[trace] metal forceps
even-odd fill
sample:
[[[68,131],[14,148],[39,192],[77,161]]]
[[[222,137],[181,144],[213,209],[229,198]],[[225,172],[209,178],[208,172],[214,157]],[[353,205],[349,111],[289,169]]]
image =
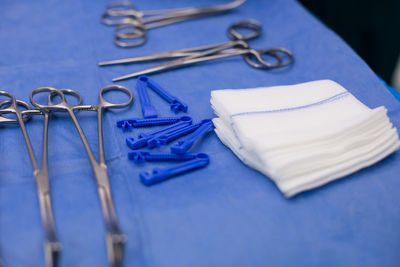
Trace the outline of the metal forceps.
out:
[[[272,48],[261,50],[257,50],[251,49],[249,45],[246,41],[257,37],[261,34],[262,28],[261,24],[254,20],[245,20],[232,24],[228,29],[228,36],[233,40],[229,42],[172,51],[158,53],[142,56],[97,63],[101,66],[132,63],[164,59],[177,59],[140,71],[112,79],[112,81],[118,81],[143,75],[166,70],[200,62],[205,61],[238,55],[242,55],[246,62],[252,67],[262,69],[268,69],[286,66],[293,62],[293,56],[291,52],[284,48]],[[245,34],[240,34],[236,29],[243,28],[251,31],[251,33]],[[268,62],[261,57],[265,54],[275,59],[272,62]]]
[[[40,88],[31,92],[30,98],[31,104],[41,110],[45,110],[64,111],[68,113],[77,129],[86,151],[92,168],[97,185],[103,215],[105,220],[106,228],[106,239],[108,258],[111,266],[117,267],[122,265],[123,250],[125,242],[125,237],[121,231],[118,222],[112,198],[106,164],[104,150],[103,138],[102,119],[103,113],[105,109],[114,108],[120,108],[128,106],[133,101],[133,96],[130,90],[122,86],[115,85],[111,85],[101,89],[99,96],[99,105],[72,105],[68,104],[62,91],[60,89],[56,94],[62,99],[57,103],[52,103],[50,99],[49,105],[43,105],[38,103],[33,99],[36,94],[49,92],[49,99],[55,93],[45,88]],[[98,138],[99,154],[99,161],[97,161],[84,133],[75,114],[77,110],[97,111]],[[110,91],[118,91],[126,94],[130,97],[125,103],[112,103],[103,98],[103,94]],[[76,96],[80,99],[79,93]]]
[[[141,45],[147,41],[147,30],[167,25],[174,23],[201,17],[213,15],[234,9],[244,3],[247,0],[235,0],[230,3],[205,7],[194,7],[174,9],[143,11],[137,11],[135,6],[131,3],[127,1],[118,2],[114,2],[108,5],[101,17],[102,22],[107,25],[116,25],[114,42],[121,47],[133,47]],[[122,41],[124,40],[132,40],[130,41]]]
[[[46,266],[58,266],[61,247],[56,235],[55,226],[52,209],[50,193],[48,170],[48,127],[50,111],[45,109],[41,110],[31,109],[28,104],[20,100],[16,100],[14,96],[9,93],[4,91],[0,91],[0,95],[6,96],[10,100],[3,101],[0,106],[9,106],[0,110],[0,122],[14,122],[18,123],[22,131],[34,171],[37,186],[41,219],[45,234],[45,248]],[[44,115],[43,129],[42,160],[42,168],[40,168],[34,153],[32,145],[24,123],[30,116],[37,114]],[[57,93],[56,89],[49,87],[42,87],[35,90],[47,90],[52,93]],[[15,114],[16,119],[5,118],[1,114],[11,113]],[[75,94],[75,92],[65,88],[64,93]],[[25,110],[20,110],[17,106],[22,106]],[[79,97],[79,102],[81,101]]]

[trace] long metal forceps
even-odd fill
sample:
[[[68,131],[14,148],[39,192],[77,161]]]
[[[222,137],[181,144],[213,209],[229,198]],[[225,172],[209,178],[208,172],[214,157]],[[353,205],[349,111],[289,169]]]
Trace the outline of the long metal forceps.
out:
[[[244,20],[232,24],[228,29],[228,35],[232,41],[228,42],[178,50],[152,54],[141,56],[98,63],[101,66],[121,64],[158,60],[160,59],[179,58],[157,66],[113,79],[113,81],[118,81],[138,76],[180,67],[200,62],[238,55],[242,55],[246,62],[252,67],[262,69],[268,69],[286,66],[293,62],[293,56],[291,52],[284,48],[272,48],[261,50],[257,50],[251,49],[249,45],[246,41],[257,37],[261,34],[262,28],[261,24],[254,20]],[[261,57],[266,54],[275,59],[271,63]],[[252,31],[247,34],[241,34],[236,30],[240,28]]]
[[[153,53],[141,56],[130,57],[126,58],[106,61],[100,62],[97,64],[100,66],[104,66],[135,63],[157,60],[171,59],[189,56],[193,55],[194,53],[198,53],[206,51],[206,50],[219,47],[228,43],[230,44],[234,41],[239,40],[248,41],[257,38],[261,35],[262,31],[262,25],[258,21],[249,19],[245,20],[239,21],[230,25],[227,30],[227,36],[233,41],[201,46],[170,51]],[[242,34],[237,31],[237,29],[245,29],[251,32],[246,34]]]
[[[50,92],[44,89],[37,89],[31,92],[30,98],[31,104],[40,109],[59,111],[67,111],[77,129],[86,151],[92,168],[97,185],[103,215],[105,220],[106,228],[106,241],[108,258],[111,266],[115,267],[122,266],[123,250],[125,242],[125,236],[121,231],[118,222],[112,198],[106,164],[104,150],[102,122],[103,110],[110,108],[120,108],[125,107],[132,103],[133,96],[130,90],[122,86],[115,85],[111,85],[101,89],[99,96],[99,105],[72,105],[68,104],[63,93],[59,90],[57,94],[61,97],[61,101],[55,104],[51,103],[48,105],[41,105],[34,100],[34,95],[45,92]],[[84,133],[75,114],[75,110],[82,110],[97,111],[99,157],[99,161],[97,161]],[[109,91],[118,91],[126,94],[130,97],[126,102],[117,104],[109,102],[103,98],[103,94]]]
[[[11,122],[13,121],[18,123],[22,131],[28,151],[31,162],[34,170],[34,174],[37,186],[39,203],[41,218],[45,234],[45,249],[46,265],[53,267],[58,266],[61,249],[61,247],[56,235],[55,226],[52,209],[50,193],[48,170],[48,133],[49,111],[45,109],[41,110],[30,110],[28,104],[22,101],[16,100],[14,96],[4,91],[0,91],[0,95],[6,96],[10,99],[5,101],[0,105],[8,105],[8,107],[0,110],[0,114],[13,113],[16,115],[16,119],[9,119],[2,116],[2,122]],[[44,116],[43,129],[43,137],[42,168],[40,168],[37,160],[28,134],[24,122],[31,114],[40,114]],[[53,88],[47,87],[45,89],[54,94],[57,90]],[[19,110],[18,105],[22,106],[27,110]],[[39,88],[35,90],[43,90],[43,88]]]
[[[235,0],[229,3],[205,7],[192,7],[175,9],[163,10],[137,11],[134,5],[127,1],[115,2],[108,5],[101,18],[103,23],[109,25],[117,25],[115,32],[115,38],[114,40],[117,45],[123,47],[132,47],[141,45],[146,42],[147,39],[146,34],[147,30],[154,28],[163,26],[178,22],[201,17],[213,15],[233,9],[243,4],[246,0]],[[128,39],[138,41],[131,42],[121,41]]]

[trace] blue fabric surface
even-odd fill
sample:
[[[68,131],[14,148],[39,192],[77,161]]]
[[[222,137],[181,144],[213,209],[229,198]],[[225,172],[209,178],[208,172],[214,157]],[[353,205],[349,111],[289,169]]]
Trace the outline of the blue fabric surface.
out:
[[[106,113],[104,120],[105,149],[113,196],[122,229],[128,238],[123,266],[398,266],[400,246],[400,152],[395,153],[377,164],[338,181],[287,200],[269,179],[245,166],[211,133],[194,150],[208,152],[211,161],[208,167],[152,187],[140,184],[138,173],[163,164],[146,164],[139,167],[128,161],[124,139],[137,133],[124,133],[114,125],[117,119],[142,115],[135,90],[136,101],[131,109]],[[112,78],[153,65],[145,64],[99,68],[97,62],[105,60],[227,41],[226,29],[232,22],[251,17],[264,25],[263,35],[249,44],[257,49],[283,45],[295,54],[295,63],[289,68],[269,71],[252,69],[239,56],[158,74],[151,77],[189,105],[189,114],[197,120],[213,116],[209,101],[211,89],[242,88],[292,84],[320,79],[332,79],[342,85],[369,107],[386,106],[393,124],[400,127],[400,105],[371,70],[342,40],[294,1],[285,0],[249,1],[230,14],[190,21],[148,31],[148,43],[139,48],[127,49],[118,48],[112,43],[113,29],[101,24],[99,18],[108,1],[3,0],[0,10],[0,88],[27,102],[30,91],[37,87],[73,88],[81,93],[85,103],[97,103],[99,89],[111,83]],[[83,147],[71,121],[66,117],[58,116],[50,121],[49,138],[49,167],[53,205],[58,236],[63,247],[61,266],[107,266],[103,219],[92,172]],[[0,154],[2,159],[0,178],[0,254],[5,267],[44,266],[43,237],[35,184],[29,159],[20,128],[0,126]],[[140,10],[171,8],[222,3],[227,1],[149,0],[135,3]],[[96,115],[83,111],[78,117],[93,148],[97,154]],[[37,117],[27,125],[37,155],[40,159],[42,133],[42,118]],[[172,116],[168,105],[153,93],[148,94],[162,116]],[[134,90],[136,79],[119,83]]]
[[[397,91],[397,90],[390,86],[384,81],[380,78],[380,79],[392,95],[399,101],[400,101],[400,92]]]

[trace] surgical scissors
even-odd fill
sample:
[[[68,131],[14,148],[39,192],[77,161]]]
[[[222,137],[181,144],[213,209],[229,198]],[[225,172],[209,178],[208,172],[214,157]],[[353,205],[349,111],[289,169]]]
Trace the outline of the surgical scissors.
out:
[[[272,48],[261,50],[257,50],[251,49],[249,45],[246,41],[257,37],[261,34],[262,28],[261,24],[254,20],[243,20],[230,25],[227,32],[232,41],[228,42],[172,51],[157,53],[142,56],[97,63],[101,66],[113,65],[147,61],[174,58],[179,58],[141,71],[115,78],[111,81],[118,81],[142,75],[166,70],[200,62],[237,55],[243,55],[246,63],[255,68],[268,69],[286,66],[293,62],[293,56],[291,52],[284,48]],[[265,54],[271,56],[276,59],[272,62],[268,62],[261,57]],[[246,34],[241,34],[236,30],[242,27],[253,32]],[[282,55],[287,59],[283,60]],[[257,61],[256,63],[253,59]]]
[[[49,93],[50,100],[55,93],[45,88],[39,88],[32,91],[30,95],[30,100],[33,106],[40,110],[63,111],[67,112],[71,118],[78,132],[87,153],[94,175],[97,185],[102,211],[105,220],[106,228],[106,239],[108,258],[111,266],[117,267],[122,265],[123,250],[125,242],[125,236],[121,231],[118,222],[112,198],[104,152],[102,121],[103,113],[105,109],[114,108],[120,108],[125,107],[131,104],[133,100],[133,96],[130,90],[122,86],[115,85],[111,85],[101,89],[99,96],[99,105],[72,105],[68,104],[62,91],[58,90],[56,93],[61,99],[58,103],[51,103],[51,99],[47,105],[38,104],[34,99],[34,96],[40,93]],[[77,118],[75,114],[77,110],[97,111],[98,140],[99,156],[99,161],[97,161]],[[130,97],[126,102],[120,103],[111,103],[104,98],[103,94],[110,91],[118,91],[126,94]],[[74,95],[81,99],[79,94]]]
[[[102,22],[107,25],[116,25],[114,42],[121,47],[133,47],[141,45],[147,41],[147,30],[167,25],[174,23],[201,17],[213,15],[234,9],[244,3],[247,0],[235,0],[229,3],[205,7],[193,7],[174,9],[143,11],[137,11],[135,6],[131,3],[127,1],[115,2],[109,4],[101,17]],[[138,40],[136,41],[124,42],[121,40]]]
[[[4,91],[0,91],[0,95],[6,96],[10,100],[3,101],[0,105],[1,107],[7,105],[8,107],[0,110],[0,122],[5,123],[14,122],[18,123],[22,131],[28,151],[31,162],[34,170],[34,174],[37,186],[40,210],[42,223],[45,233],[45,248],[46,266],[58,266],[60,251],[61,253],[61,247],[56,235],[55,226],[52,209],[50,191],[48,169],[48,127],[50,111],[46,109],[41,110],[31,109],[27,103],[19,100],[16,100],[14,96],[9,93]],[[24,121],[29,118],[32,114],[40,114],[44,116],[43,129],[42,160],[42,168],[40,168],[33,149]],[[35,90],[47,90],[53,94],[59,91],[50,87],[43,87]],[[3,115],[8,113],[14,113],[17,119],[14,119],[3,117]],[[70,94],[75,94],[76,92],[65,88],[64,92]],[[18,105],[23,107],[27,110],[19,110]],[[79,104],[81,101],[80,96],[79,98]]]

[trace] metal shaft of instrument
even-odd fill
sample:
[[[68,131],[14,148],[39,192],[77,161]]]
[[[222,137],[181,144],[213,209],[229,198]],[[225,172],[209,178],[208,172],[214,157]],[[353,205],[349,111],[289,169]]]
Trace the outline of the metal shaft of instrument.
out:
[[[45,253],[47,266],[58,266],[60,251],[61,253],[61,247],[58,241],[55,231],[55,226],[51,203],[48,170],[48,155],[47,151],[48,145],[48,132],[49,114],[47,111],[43,111],[44,118],[43,135],[42,169],[40,169],[34,153],[32,145],[23,120],[23,116],[20,111],[16,108],[16,113],[17,119],[22,131],[28,151],[32,164],[34,170],[34,174],[37,185],[39,204],[42,222],[45,233]]]
[[[209,49],[202,52],[196,53],[189,56],[170,61],[144,70],[123,76],[114,79],[111,81],[119,81],[130,78],[136,77],[142,75],[161,71],[182,66],[189,64],[194,64],[192,63],[208,60],[210,60],[210,58],[206,56],[213,54],[217,54],[222,51],[226,49],[241,45],[245,47],[248,45],[244,42],[239,40],[237,41],[233,41],[221,44],[220,46]],[[229,56],[238,55],[234,51],[236,50],[232,50],[232,53],[233,54],[229,53]],[[249,50],[244,50],[239,53],[240,54],[246,53],[244,52]],[[223,57],[227,57],[228,55],[216,57],[218,58]],[[198,59],[197,61],[193,61],[193,59]]]
[[[181,17],[177,17],[164,20],[155,22],[149,23],[145,25],[143,24],[139,24],[134,20],[129,21],[129,20],[125,23],[118,25],[115,30],[115,38],[122,39],[132,39],[142,37],[143,34],[142,31],[147,31],[147,30],[155,28],[160,27],[182,21],[188,20],[187,16],[183,16]],[[140,33],[140,34],[137,32],[138,28]],[[126,29],[122,32],[121,29]],[[128,29],[131,28],[131,30]]]
[[[98,63],[99,66],[104,66],[122,64],[126,64],[131,63],[148,61],[166,59],[172,58],[183,57],[192,55],[193,52],[200,52],[205,50],[214,48],[219,47],[226,43],[219,43],[217,44],[200,46],[196,47],[171,51],[156,53],[148,54],[148,55],[132,57],[128,58],[113,60]]]
[[[185,8],[177,9],[163,10],[166,12],[175,14],[179,15],[180,14],[191,15],[205,13],[210,13],[227,11],[235,8],[239,6],[245,2],[247,0],[235,0],[235,1],[225,4],[218,5],[205,7],[199,7]],[[145,11],[144,10],[143,15],[153,15],[150,13],[159,12],[155,14],[160,14],[162,10],[156,10],[154,11]]]
[[[169,25],[175,23],[193,19],[205,17],[214,14],[194,14],[192,15],[184,15],[176,16],[178,15],[165,16],[157,20],[150,21],[140,20],[139,23],[137,19],[127,18],[125,22],[118,25],[115,31],[115,38],[120,39],[131,39],[138,38],[142,37],[143,33],[140,34],[135,30],[140,29],[140,31],[146,31],[151,29]],[[126,30],[122,32],[120,28],[127,29],[130,27],[136,28],[132,30]]]
[[[173,23],[174,20],[179,21],[190,19],[185,17],[189,17],[181,14],[176,15],[173,13],[168,15],[164,15],[169,12],[163,12],[161,16],[161,14],[153,14],[159,16],[153,16],[151,20],[148,18],[142,18],[148,14],[134,10],[129,10],[113,11],[109,10],[102,14],[103,21],[105,24],[113,26],[125,24],[132,24],[136,25],[137,24],[144,28],[149,29],[143,24],[149,24],[154,25],[158,24],[160,26]],[[119,20],[111,21],[105,19],[108,17],[112,17],[114,16],[121,17],[126,17]],[[154,26],[150,28],[158,27]]]
[[[44,207],[45,211],[42,208],[42,221],[47,222],[46,232],[47,240],[50,242],[46,242],[46,257],[51,266],[58,266],[59,259],[61,248],[56,236],[55,231],[54,219],[53,216],[51,203],[49,183],[48,172],[48,131],[49,117],[50,115],[48,111],[43,111],[44,120],[43,125],[43,141],[42,164],[42,168],[37,174],[37,179],[42,184],[37,188],[40,190],[39,195],[41,204],[40,206]]]
[[[161,15],[147,18],[143,18],[141,19],[143,24],[146,24],[151,25],[155,22],[159,22],[165,20],[179,18],[186,18],[183,20],[188,20],[202,17],[216,15],[214,14],[223,12],[227,11],[231,9],[219,9],[213,8],[209,7],[211,8],[199,8],[198,10],[192,9],[194,10],[184,10],[167,14],[168,15]],[[154,26],[152,27],[146,25],[146,28],[149,29],[154,28]],[[162,24],[165,25],[167,24]]]
[[[97,113],[98,124],[99,160],[100,163],[97,162],[84,133],[74,113],[73,109],[69,108],[67,110],[77,129],[86,151],[96,179],[98,190],[102,211],[106,226],[106,240],[108,257],[111,266],[118,267],[122,265],[123,249],[125,241],[125,238],[120,229],[118,224],[114,205],[112,200],[106,164],[105,165],[104,149],[102,131],[102,108],[100,107],[88,106],[87,110],[95,110]]]
[[[148,24],[144,25],[134,20],[129,20],[125,23],[117,26],[115,29],[114,43],[121,47],[135,47],[144,43],[147,39],[146,33],[148,29],[159,27],[170,24],[187,20],[187,17],[177,17],[179,18],[174,18]],[[129,40],[135,40],[133,41],[127,41]]]
[[[143,24],[172,18],[181,17],[187,17],[187,19],[197,16],[211,15],[215,13],[227,11],[237,7],[244,3],[247,0],[236,0],[231,3],[213,6],[205,7],[200,7],[184,8],[164,10],[142,11],[135,11],[136,13],[135,15],[140,17]],[[129,10],[123,10],[119,11],[106,11],[111,15],[119,15],[123,16],[125,15],[129,16]],[[150,16],[147,19],[146,16]]]
[[[201,13],[195,12],[191,12],[181,11],[183,12],[170,13],[170,14],[154,16],[155,17],[142,18],[141,21],[145,26],[146,29],[151,29],[157,27],[163,26],[169,24],[171,24],[177,21],[182,21],[212,15],[217,12],[210,12],[206,13],[206,12]],[[157,23],[161,23],[162,24],[157,24]],[[220,11],[218,12],[222,12],[224,11]]]

